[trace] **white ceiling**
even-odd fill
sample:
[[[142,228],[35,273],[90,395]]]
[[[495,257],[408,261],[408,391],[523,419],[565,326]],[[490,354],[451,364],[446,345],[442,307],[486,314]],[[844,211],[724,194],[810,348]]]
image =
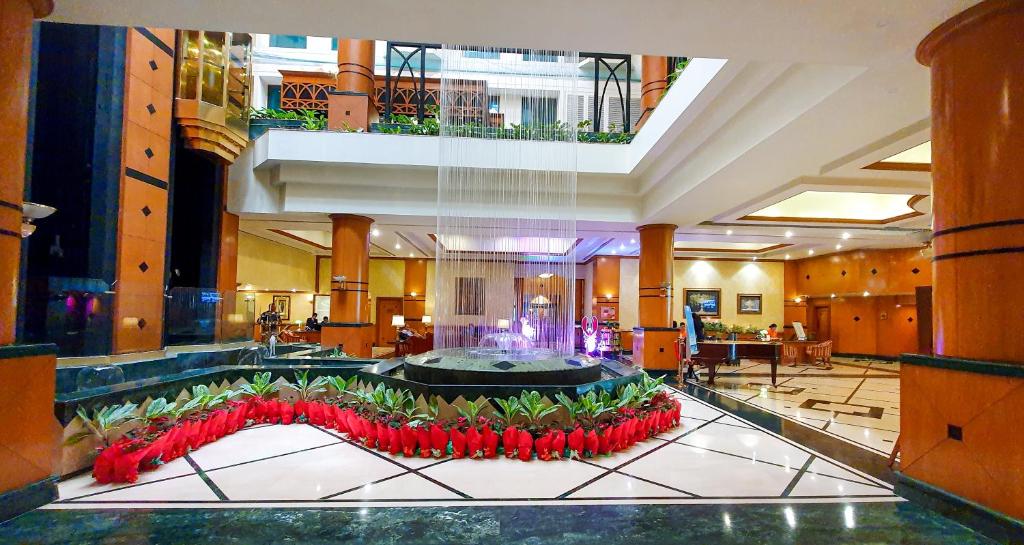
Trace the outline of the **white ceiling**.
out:
[[[858,0],[854,2],[810,2],[803,0],[655,0],[614,1],[522,0],[515,2],[480,2],[473,0],[406,1],[294,0],[286,3],[266,0],[175,1],[57,0],[53,21],[313,35],[590,51],[618,51],[725,59],[729,61],[697,98],[668,128],[628,175],[593,183],[623,184],[621,190],[599,189],[579,201],[594,210],[606,206],[606,221],[580,221],[580,260],[597,252],[636,255],[636,225],[654,222],[679,224],[676,240],[692,243],[788,244],[762,258],[803,257],[813,248],[817,254],[860,247],[896,247],[917,244],[930,222],[930,214],[882,226],[843,224],[767,224],[740,220],[742,216],[807,190],[930,195],[930,173],[867,170],[863,167],[930,141],[929,71],[915,62],[913,52],[920,40],[942,21],[974,4],[975,0]],[[401,256],[431,254],[434,219],[427,211],[390,212],[384,200],[375,218],[381,241],[375,252]],[[273,237],[268,228],[327,231],[330,227],[324,214],[283,209],[279,213],[243,216],[242,228]],[[318,198],[312,184],[297,184],[286,191],[313,204]],[[431,192],[421,181],[412,191],[392,186],[391,194],[425,197]],[[281,235],[282,242],[322,251]],[[272,200],[279,188],[259,197]]]

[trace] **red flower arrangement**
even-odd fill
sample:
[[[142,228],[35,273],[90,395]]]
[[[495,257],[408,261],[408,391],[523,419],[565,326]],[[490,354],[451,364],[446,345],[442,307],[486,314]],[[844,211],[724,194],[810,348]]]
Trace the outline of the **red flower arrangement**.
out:
[[[494,399],[495,410],[491,419],[480,414],[483,405],[468,401],[455,420],[437,418],[437,406],[432,399],[429,415],[418,414],[412,393],[379,386],[370,393],[355,389],[355,377],[307,380],[302,372],[294,385],[300,396],[295,402],[267,398],[277,390],[268,373],[259,374],[238,392],[226,391],[214,396],[203,386],[194,387],[192,399],[179,408],[161,399],[150,403],[143,417],[134,416],[137,406],[130,404],[98,410],[90,420],[84,410],[78,411],[92,433],[101,437],[108,446],[100,450],[92,472],[98,483],[136,482],[140,471],[150,470],[252,424],[305,422],[337,431],[369,448],[376,448],[396,456],[431,458],[495,458],[501,455],[529,462],[534,456],[543,461],[593,457],[619,451],[680,424],[681,404],[664,390],[660,380],[645,378],[642,384],[620,388],[615,397],[606,392],[590,392],[574,400],[558,393],[558,404],[545,403],[538,392],[524,392],[519,398]],[[143,420],[143,425],[110,444],[106,434],[95,434],[134,420]],[[342,395],[336,398],[310,399],[313,394],[324,393],[329,382]],[[548,419],[562,408],[570,416],[567,425]],[[230,399],[240,393],[249,397],[243,402]]]

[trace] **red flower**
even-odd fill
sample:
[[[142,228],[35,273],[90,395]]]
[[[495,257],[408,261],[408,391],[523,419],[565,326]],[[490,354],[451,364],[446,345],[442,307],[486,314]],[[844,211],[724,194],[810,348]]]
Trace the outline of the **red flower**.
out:
[[[502,441],[504,452],[506,458],[512,458],[516,456],[516,452],[518,445],[518,431],[513,425],[504,430],[502,437]]]
[[[295,419],[299,421],[299,417],[304,416],[308,416],[308,403],[301,399],[299,399],[294,402],[294,409]]]
[[[552,430],[549,434],[551,441],[552,458],[561,459],[564,452],[566,441],[565,433],[561,430]]]
[[[363,429],[360,419],[354,410],[350,409],[346,409],[344,419],[348,426],[350,439],[358,440],[362,437]]]
[[[137,481],[138,477],[140,463],[143,458],[148,452],[148,446],[143,444],[142,440],[136,439],[122,446],[120,453],[114,461],[114,465],[113,482],[123,482],[133,483]]]
[[[434,457],[437,458],[443,457],[447,452],[447,446],[449,438],[448,434],[437,424],[431,424],[430,429],[431,447],[431,451]]]
[[[539,459],[545,461],[550,461],[552,458],[551,449],[552,439],[550,434],[546,434],[535,440],[535,448]]]
[[[463,458],[465,455],[467,444],[466,434],[460,431],[456,428],[453,428],[450,433],[452,445],[452,454],[453,458],[458,459]]]
[[[361,423],[363,430],[364,445],[368,448],[375,448],[378,443],[378,437],[376,425],[371,421],[365,417],[361,417]]]
[[[178,426],[174,426],[165,432],[163,446],[161,454],[161,461],[166,463],[177,457],[175,453],[175,446],[181,433],[181,428]],[[233,416],[236,413],[232,413]]]
[[[400,429],[402,449],[404,457],[413,457],[416,449],[418,440],[416,430],[412,428],[407,424],[404,424]]]
[[[388,432],[387,426],[382,423],[378,422],[375,425],[377,437],[377,449],[382,452],[387,451],[390,445],[390,436]]]
[[[323,404],[318,401],[312,401],[307,403],[307,413],[310,424],[321,426],[324,424]]]
[[[386,426],[388,436],[389,448],[388,452],[392,455],[396,455],[401,452],[403,449],[402,437],[400,429],[392,426]]]
[[[335,405],[332,409],[334,416],[334,422],[335,428],[340,433],[349,434],[350,430],[347,419],[347,409],[343,409],[341,406]]]
[[[421,425],[415,429],[416,437],[419,448],[419,454],[421,458],[429,458],[431,455],[431,437],[429,428]]]
[[[99,484],[106,484],[113,482],[115,461],[120,455],[120,446],[116,443],[113,445],[109,446],[102,450],[95,461],[92,474]]]
[[[336,427],[336,421],[335,412],[336,406],[332,405],[328,403],[324,402],[322,405],[324,420],[324,426],[332,429]]]
[[[572,458],[580,459],[583,455],[585,434],[583,428],[578,427],[568,435],[569,456],[571,460]]]
[[[494,432],[487,426],[485,426],[482,433],[483,443],[483,454],[485,458],[495,458],[497,455],[497,450],[500,438],[498,434]]]
[[[283,401],[278,401],[281,423],[285,425],[289,425],[293,423],[294,417],[294,407],[290,404]]]
[[[280,419],[280,403],[276,400],[271,400],[263,403],[264,411],[264,420],[272,424],[277,424]]]
[[[527,431],[523,430],[518,433],[517,450],[518,458],[523,461],[529,461],[532,456],[532,452],[533,440],[532,435]]]
[[[596,451],[592,450],[593,455],[605,455],[612,451],[612,445],[611,426],[603,429],[601,435],[597,436],[596,432],[592,429],[588,434],[587,438],[588,450],[590,450],[591,442],[591,434],[593,434],[598,440]]]
[[[483,457],[483,437],[477,430],[475,427],[470,427],[465,434],[469,458],[479,458]]]

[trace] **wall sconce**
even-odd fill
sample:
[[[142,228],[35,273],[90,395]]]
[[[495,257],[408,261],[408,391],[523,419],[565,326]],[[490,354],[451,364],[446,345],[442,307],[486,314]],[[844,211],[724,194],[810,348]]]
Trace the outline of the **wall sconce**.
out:
[[[21,234],[22,238],[26,238],[34,233],[36,226],[32,223],[34,220],[46,218],[55,212],[56,208],[50,206],[29,202],[23,202],[23,222],[21,226]]]
[[[345,291],[346,287],[347,276],[342,275],[332,276],[332,281],[339,283],[339,288]]]
[[[425,325],[430,325],[432,322],[432,317],[429,315],[423,315],[422,318],[422,323]]]

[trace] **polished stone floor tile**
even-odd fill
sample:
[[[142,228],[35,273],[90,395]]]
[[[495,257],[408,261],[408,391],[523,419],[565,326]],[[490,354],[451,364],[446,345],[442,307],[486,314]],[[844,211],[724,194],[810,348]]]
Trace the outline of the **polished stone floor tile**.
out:
[[[573,499],[593,499],[606,500],[611,498],[620,499],[655,498],[676,498],[693,497],[684,492],[646,481],[627,474],[612,473],[584,486],[568,495],[567,497]]]
[[[605,473],[604,469],[587,464],[567,460],[547,462],[534,461],[530,462],[501,458],[493,460],[462,460],[427,468],[421,471],[422,475],[443,482],[475,499],[555,499],[580,485]]]
[[[70,499],[97,494],[131,486],[138,486],[156,481],[160,481],[175,477],[197,473],[185,458],[179,458],[157,468],[157,470],[141,472],[137,483],[122,483],[98,484],[89,471],[58,483],[58,489],[59,497],[63,499]]]
[[[337,500],[381,500],[402,501],[410,497],[424,497],[442,499],[457,499],[463,497],[448,489],[444,488],[425,478],[413,473],[408,473],[382,481],[364,485],[356,489],[334,497]]]
[[[192,502],[218,501],[218,497],[201,477],[197,475],[188,475],[134,486],[126,487],[84,498],[83,501],[94,502],[115,502],[144,506],[144,502],[162,502],[169,501]]]
[[[209,470],[255,460],[262,459],[309,448],[319,447],[342,441],[326,434],[312,426],[291,424],[264,426],[241,430],[231,436],[203,446],[190,455],[202,468]]]

